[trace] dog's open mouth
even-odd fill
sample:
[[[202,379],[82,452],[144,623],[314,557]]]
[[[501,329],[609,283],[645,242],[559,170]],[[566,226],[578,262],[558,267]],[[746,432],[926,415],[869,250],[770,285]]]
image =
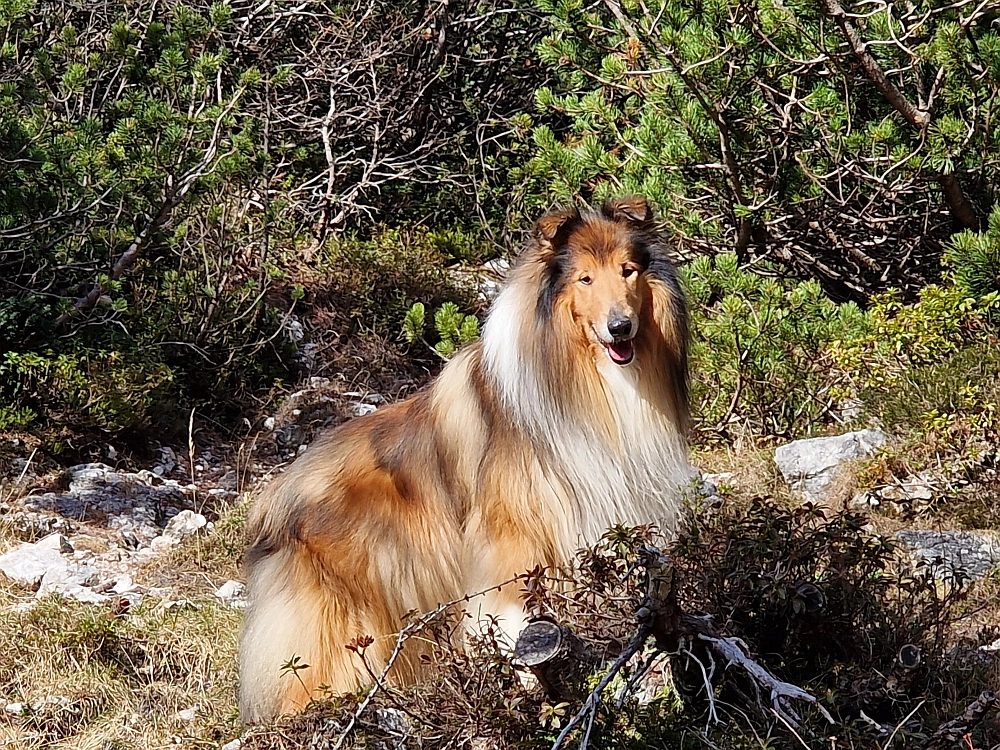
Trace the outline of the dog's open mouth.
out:
[[[609,343],[605,343],[604,345],[612,361],[619,365],[627,365],[634,359],[634,348],[632,340],[625,340]]]

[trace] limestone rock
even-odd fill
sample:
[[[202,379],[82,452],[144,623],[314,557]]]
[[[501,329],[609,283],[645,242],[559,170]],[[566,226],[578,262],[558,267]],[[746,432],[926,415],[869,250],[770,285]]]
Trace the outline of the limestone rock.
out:
[[[100,584],[100,574],[93,568],[85,564],[73,563],[68,563],[61,567],[54,567],[48,570],[41,579],[38,596],[41,597],[50,592],[62,593],[63,589],[76,586],[84,586],[91,587]]]
[[[54,533],[47,536],[35,543],[35,547],[39,549],[51,549],[63,554],[72,554],[74,550],[73,546],[65,536],[60,533]]]
[[[351,404],[351,412],[353,416],[358,417],[365,416],[376,411],[377,407],[373,404],[357,402]]]
[[[44,576],[50,572],[64,570],[70,565],[58,550],[47,547],[40,547],[36,544],[23,544],[0,557],[0,570],[6,577],[23,585],[36,588],[40,585]]]
[[[195,534],[207,526],[207,520],[204,515],[189,510],[183,510],[173,517],[168,523],[163,532],[163,536],[175,544]]]
[[[245,596],[245,584],[234,580],[229,580],[217,589],[214,594],[226,606],[236,609],[245,608],[247,604]]]
[[[994,569],[1000,567],[1000,539],[986,533],[970,531],[907,530],[898,531],[896,535],[918,560],[930,567],[936,578],[945,580],[958,578],[976,580],[986,577]]]
[[[25,503],[26,510],[38,512],[54,512],[64,517],[91,523],[100,523],[108,527],[157,526],[169,515],[168,510],[187,507],[190,503],[183,490],[176,481],[163,478],[149,471],[135,473],[117,472],[105,464],[91,463],[74,466],[66,471],[69,481],[69,491],[62,493],[51,492],[28,498]]]
[[[793,490],[804,496],[807,500],[818,501],[823,499],[827,490],[841,472],[846,461],[870,457],[886,442],[886,435],[881,429],[869,429],[836,436],[800,440],[778,447],[775,451],[774,459],[785,480]]]

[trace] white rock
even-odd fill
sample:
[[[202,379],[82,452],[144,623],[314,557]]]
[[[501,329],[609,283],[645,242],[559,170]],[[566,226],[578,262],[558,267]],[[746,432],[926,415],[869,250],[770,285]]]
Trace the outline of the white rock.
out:
[[[198,706],[193,706],[186,709],[180,710],[177,713],[177,718],[182,721],[189,722],[193,721],[196,717],[198,712]]]
[[[245,590],[245,585],[239,581],[229,580],[217,589],[213,594],[224,604],[232,608],[242,608],[246,607]]]
[[[120,598],[126,600],[131,608],[137,607],[142,602],[143,596],[141,593],[135,591],[132,591],[119,595]]]
[[[358,417],[364,416],[375,412],[377,408],[375,405],[367,403],[353,403],[351,406],[351,411],[353,416]]]
[[[35,547],[41,549],[50,549],[55,550],[63,554],[72,554],[74,550],[73,546],[65,536],[59,533],[54,533],[47,536],[35,543]]]
[[[37,587],[41,582],[44,576],[51,571],[66,569],[69,564],[59,551],[51,548],[40,548],[36,545],[30,544],[23,544],[0,557],[0,571],[7,577],[21,584],[31,587]]]
[[[46,591],[44,595],[51,593],[57,593],[66,598],[70,598],[88,604],[103,604],[109,601],[109,597],[103,594],[96,592],[94,589],[80,585],[70,584],[63,584]],[[43,597],[42,589],[38,589],[37,599]]]
[[[112,468],[102,463],[90,463],[72,466],[65,471],[69,477],[69,488],[71,492],[83,492],[89,490],[100,489],[101,485],[107,481],[108,476],[116,474]]]
[[[41,580],[36,596],[39,599],[53,593],[80,601],[85,603],[98,604],[108,601],[108,597],[96,589],[108,586],[101,582],[100,573],[92,567],[74,562],[60,568],[54,568],[47,571]]]
[[[121,595],[127,593],[133,592],[137,589],[130,575],[124,574],[117,579],[111,590],[115,593]]]
[[[242,740],[238,739],[234,739],[221,747],[220,750],[241,750],[243,746]]]
[[[721,484],[727,483],[733,478],[734,474],[733,472],[723,472],[719,473],[714,473],[702,474],[702,479],[707,482],[711,483],[717,487]]]
[[[101,581],[97,570],[87,565],[76,563],[72,563],[60,568],[54,568],[47,571],[41,580],[38,594],[39,598],[52,591],[62,592],[59,589],[70,586],[95,586]]]
[[[888,439],[881,429],[869,429],[836,436],[800,440],[781,446],[775,450],[774,460],[782,474],[793,490],[801,494],[808,500],[821,500],[829,487],[840,473],[844,462],[872,456]]]
[[[182,510],[169,521],[163,532],[163,536],[178,542],[195,534],[207,525],[207,519],[203,515],[190,510]]]
[[[165,535],[160,535],[151,540],[149,548],[139,549],[136,554],[139,555],[153,554],[163,552],[179,544],[180,540],[173,537],[169,537]]]
[[[9,714],[18,715],[23,714],[24,710],[24,703],[10,703],[5,706],[5,712]]]
[[[329,378],[313,376],[309,378],[309,384],[310,388],[317,389],[323,387],[328,386],[331,382]]]
[[[276,421],[274,417],[267,417],[263,423],[264,429],[268,431],[272,431],[275,427]]]
[[[510,261],[505,258],[500,257],[485,261],[482,265],[484,269],[501,277],[504,277],[510,269],[511,266]]]

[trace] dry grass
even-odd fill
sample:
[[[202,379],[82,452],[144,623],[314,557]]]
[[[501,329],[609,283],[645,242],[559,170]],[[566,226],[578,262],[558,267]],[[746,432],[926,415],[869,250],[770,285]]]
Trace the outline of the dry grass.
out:
[[[54,596],[35,602],[30,592],[6,584],[0,591],[0,703],[20,703],[26,708],[20,713],[0,712],[0,747],[16,749],[116,750],[170,747],[217,747],[240,735],[235,706],[236,652],[241,614],[222,605],[212,594],[215,586],[238,575],[244,505],[238,505],[217,521],[214,535],[193,540],[141,569],[136,580],[146,586],[171,586],[171,600],[188,599],[192,606],[167,607],[165,601],[149,596],[137,607],[118,614],[109,606],[88,605]],[[178,712],[196,708],[192,719],[181,718]]]

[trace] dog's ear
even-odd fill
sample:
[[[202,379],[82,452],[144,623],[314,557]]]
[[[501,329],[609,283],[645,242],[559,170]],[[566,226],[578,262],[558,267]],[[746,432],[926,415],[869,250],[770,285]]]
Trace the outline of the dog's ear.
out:
[[[540,218],[536,223],[532,231],[534,237],[542,246],[557,247],[563,243],[573,227],[580,218],[579,209],[573,208],[553,211]]]
[[[653,212],[645,198],[638,196],[629,196],[610,200],[604,206],[603,213],[616,222],[631,224],[641,228],[651,227],[654,219]]]

